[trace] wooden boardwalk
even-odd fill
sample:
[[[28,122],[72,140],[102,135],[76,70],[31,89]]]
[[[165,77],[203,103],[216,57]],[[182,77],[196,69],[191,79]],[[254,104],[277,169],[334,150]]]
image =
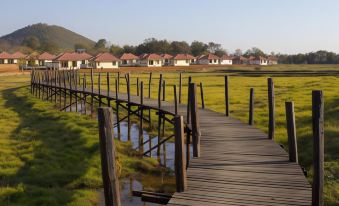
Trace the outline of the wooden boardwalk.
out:
[[[187,182],[188,188],[183,192],[174,194],[168,205],[206,205],[210,206],[214,205],[218,206],[225,205],[311,205],[312,197],[312,190],[299,165],[295,163],[289,162],[288,154],[277,144],[273,141],[268,139],[266,134],[254,127],[241,122],[238,120],[207,109],[199,109],[200,117],[201,143],[201,157],[191,159],[187,173]],[[161,111],[165,113],[174,115],[174,103],[162,101]],[[158,100],[146,98],[145,97],[143,107],[158,110]],[[112,92],[101,91],[101,95],[94,89],[94,95],[103,98],[107,98],[112,100],[116,100],[116,94]],[[186,118],[187,106],[179,104],[178,109],[178,114]],[[140,97],[131,95],[130,99],[130,103],[137,106],[140,105]],[[127,94],[120,93],[118,101],[128,103],[128,98]],[[73,92],[81,93],[92,94],[90,90],[72,89]]]

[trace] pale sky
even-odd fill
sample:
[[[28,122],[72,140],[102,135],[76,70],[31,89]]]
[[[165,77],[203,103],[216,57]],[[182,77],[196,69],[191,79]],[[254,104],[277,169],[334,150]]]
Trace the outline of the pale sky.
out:
[[[152,37],[160,39],[175,40],[191,42],[195,40],[206,42],[213,41],[219,43],[231,53],[238,48],[245,50],[252,47],[258,47],[267,52],[295,53],[304,52],[309,52],[323,49],[339,53],[339,1],[334,0],[194,0],[65,0],[49,1],[45,0],[12,0],[1,2],[0,6],[1,10],[0,15],[1,22],[0,31],[0,36],[4,35],[30,24],[43,23],[58,25],[74,31],[96,41],[102,37],[115,44],[130,44],[135,45],[141,43],[144,39]]]

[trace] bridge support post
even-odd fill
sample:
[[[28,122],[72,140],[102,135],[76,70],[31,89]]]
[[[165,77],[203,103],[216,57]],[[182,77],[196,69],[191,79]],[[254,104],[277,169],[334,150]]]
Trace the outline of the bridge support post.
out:
[[[116,159],[114,139],[113,131],[113,113],[112,108],[106,107],[104,108],[99,108],[98,111],[99,133],[100,143],[101,162],[103,183],[104,187],[105,203],[106,206],[120,206],[121,204],[120,197],[120,193],[119,182],[117,174]]]
[[[254,89],[252,88],[250,88],[250,93],[249,108],[249,125],[253,125],[254,123]]]
[[[193,156],[196,157],[200,157],[200,134],[199,115],[199,111],[197,105],[196,88],[196,84],[192,83],[190,83],[189,86],[189,94],[190,102],[191,118],[192,132],[193,152]]]
[[[294,102],[293,101],[289,102],[285,102],[286,118],[287,131],[288,137],[289,155],[289,159],[291,162],[295,162],[298,163],[297,141],[296,136],[295,115],[294,112]]]
[[[312,191],[312,206],[322,206],[324,203],[323,189],[324,185],[324,107],[323,92],[318,90],[312,92],[312,111],[313,133],[313,161],[314,171]]]
[[[174,119],[174,126],[175,132],[174,130],[175,136],[175,166],[176,186],[176,191],[179,192],[183,192],[187,188],[186,169],[186,165],[184,155],[184,129],[183,116],[175,116]]]
[[[268,96],[269,114],[269,125],[268,138],[273,140],[274,139],[275,131],[275,104],[274,87],[274,83],[272,78],[268,78]]]
[[[225,115],[228,116],[229,116],[229,77],[227,76],[224,77],[225,85]]]

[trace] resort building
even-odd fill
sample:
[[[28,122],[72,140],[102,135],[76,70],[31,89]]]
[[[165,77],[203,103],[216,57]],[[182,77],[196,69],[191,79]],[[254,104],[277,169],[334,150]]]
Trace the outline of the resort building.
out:
[[[73,69],[89,68],[89,61],[92,57],[91,55],[85,52],[75,52],[69,53],[71,52],[67,52],[61,54],[54,59],[53,62],[55,61],[58,62],[58,68],[63,69],[70,69],[75,68]]]
[[[193,55],[185,54],[177,54],[176,57],[175,55],[171,61],[171,65],[174,66],[188,66],[193,63],[194,63],[195,57],[191,56]]]
[[[220,64],[223,65],[232,65],[233,61],[233,58],[232,57],[225,54],[225,56],[224,54],[221,58],[220,56]]]
[[[163,66],[167,66],[171,65],[171,64],[173,57],[172,55],[168,54],[162,54],[160,55],[163,59]]]
[[[11,55],[11,59],[10,57],[9,62],[12,62],[12,64],[24,64],[26,55],[20,52],[16,52],[12,54]]]
[[[207,65],[218,65],[219,63],[220,58],[219,57],[215,55],[210,53],[211,54],[204,55],[200,57],[197,61],[198,61],[198,64]]]
[[[268,65],[268,59],[264,57],[260,56],[256,57],[250,57],[249,60],[249,64],[254,65]]]
[[[8,60],[12,57],[11,56],[9,53],[5,52],[1,52],[0,55],[0,64],[9,64],[10,61]]]
[[[138,66],[149,67],[161,67],[163,64],[163,57],[157,54],[144,54],[139,57]]]
[[[268,59],[268,65],[277,65],[278,63],[278,58],[274,56],[269,56]]]
[[[41,66],[47,66],[51,67],[53,66],[52,64],[53,60],[57,57],[56,56],[51,54],[47,52],[45,52],[41,54],[38,57],[38,65]]]
[[[133,54],[131,53],[125,53],[120,57],[121,63],[120,67],[121,66],[137,66],[137,62],[139,58]]]
[[[25,61],[26,61],[25,65],[28,66],[39,66],[39,62],[38,57],[39,55],[35,53],[33,53],[25,57]]]
[[[119,65],[120,59],[119,59],[113,55],[107,52],[105,53],[100,53],[91,60],[91,64],[94,68],[99,69],[120,68],[119,67]]]
[[[233,56],[232,63],[233,64],[248,64],[248,60],[249,61],[246,57],[240,56],[235,56],[234,58]]]

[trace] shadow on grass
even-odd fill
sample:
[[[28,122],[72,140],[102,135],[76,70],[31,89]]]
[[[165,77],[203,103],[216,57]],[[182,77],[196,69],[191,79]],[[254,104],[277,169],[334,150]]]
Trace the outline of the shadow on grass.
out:
[[[60,113],[54,110],[48,110],[45,103],[23,94],[29,92],[24,88],[16,88],[3,91],[3,96],[6,101],[5,106],[18,114],[20,121],[18,126],[11,136],[11,138],[16,139],[18,143],[15,148],[18,156],[24,164],[14,176],[9,177],[8,183],[9,187],[20,188],[9,194],[5,197],[0,197],[3,201],[5,198],[8,205],[65,205],[74,200],[74,193],[76,189],[84,188],[86,184],[81,178],[85,175],[89,168],[90,162],[94,155],[99,153],[99,147],[97,142],[87,133],[88,129],[83,127],[90,126],[89,123],[77,123],[78,118],[75,114]],[[23,90],[22,94],[19,90]]]

